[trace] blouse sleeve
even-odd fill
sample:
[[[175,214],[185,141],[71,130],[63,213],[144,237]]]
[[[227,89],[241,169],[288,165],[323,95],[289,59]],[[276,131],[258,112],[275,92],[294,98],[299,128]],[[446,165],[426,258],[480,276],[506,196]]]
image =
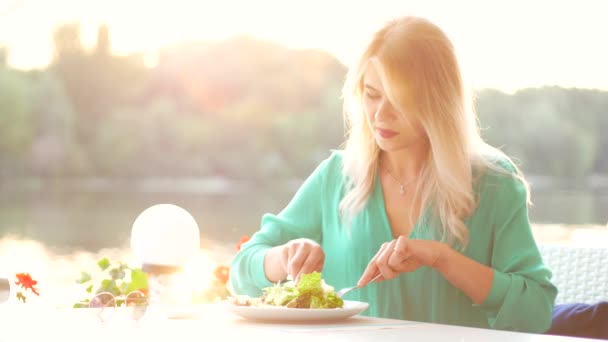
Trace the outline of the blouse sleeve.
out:
[[[230,281],[234,291],[238,294],[253,296],[261,296],[261,289],[271,285],[264,271],[264,258],[269,249],[297,238],[309,238],[321,244],[323,195],[326,175],[328,171],[328,160],[324,160],[313,172],[300,187],[288,205],[278,214],[265,214],[262,219],[260,228],[247,243],[243,244],[242,248],[232,261],[230,275]]]
[[[510,177],[504,177],[500,192],[496,194],[495,223],[492,242],[491,266],[494,271],[493,283],[489,294],[480,307],[486,312],[489,324],[492,328],[519,331],[543,333],[550,327],[553,306],[557,291],[556,287],[551,283],[551,272],[543,263],[541,255],[533,237],[527,209],[527,189],[521,181]]]

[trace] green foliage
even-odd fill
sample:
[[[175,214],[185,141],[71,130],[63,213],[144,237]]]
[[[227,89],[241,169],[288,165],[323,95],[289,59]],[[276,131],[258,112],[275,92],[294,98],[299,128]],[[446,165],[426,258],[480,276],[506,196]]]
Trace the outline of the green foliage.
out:
[[[584,178],[594,173],[607,172],[598,165],[608,165],[607,160],[600,148],[608,143],[608,137],[601,132],[608,130],[608,123],[604,119],[608,101],[608,93],[590,90],[568,89],[553,87],[545,87],[538,89],[526,89],[511,95],[492,90],[481,91],[477,99],[477,110],[482,127],[483,136],[491,145],[499,147],[519,161],[525,172],[574,179]]]
[[[35,123],[32,116],[29,98],[29,92],[32,86],[27,75],[0,67],[0,163],[6,158],[11,158],[13,162],[19,160],[22,155],[27,151],[35,136]]]
[[[96,263],[101,273],[99,285],[95,285],[95,281],[90,272],[81,272],[81,277],[75,281],[84,286],[87,293],[96,294],[103,292],[109,292],[117,298],[116,304],[121,305],[123,300],[122,298],[131,292],[136,291],[140,291],[147,295],[148,287],[148,281],[147,274],[141,269],[131,267],[124,263],[120,262],[112,262],[107,258],[104,257]],[[75,308],[87,307],[91,298],[87,298],[74,304]]]
[[[22,292],[17,292],[16,296],[18,300],[24,303],[27,303],[27,299],[26,296],[24,296]]]
[[[213,176],[260,181],[282,177],[306,177],[331,148],[339,148],[344,138],[340,93],[346,68],[330,55],[316,50],[294,50],[272,43],[241,37],[218,42],[203,42],[167,47],[160,52],[159,64],[152,68],[145,68],[142,55],[116,56],[111,54],[111,29],[100,27],[96,46],[89,51],[82,45],[79,23],[57,26],[53,36],[56,54],[51,65],[46,69],[35,72],[21,72],[0,66],[0,164],[3,175],[133,177],[200,177]],[[512,95],[493,90],[482,90],[477,96],[476,105],[483,136],[489,143],[502,149],[518,161],[526,173],[581,179],[593,173],[608,173],[608,154],[601,153],[608,148],[608,120],[608,93],[594,90],[546,87],[519,91]]]
[[[78,285],[79,284],[83,284],[90,281],[92,278],[90,274],[86,272],[81,272],[81,278],[77,280]]]
[[[9,52],[8,48],[4,46],[0,46],[0,68],[6,67],[8,58]]]
[[[104,271],[110,266],[110,262],[107,258],[103,258],[97,262],[98,265],[101,270]]]

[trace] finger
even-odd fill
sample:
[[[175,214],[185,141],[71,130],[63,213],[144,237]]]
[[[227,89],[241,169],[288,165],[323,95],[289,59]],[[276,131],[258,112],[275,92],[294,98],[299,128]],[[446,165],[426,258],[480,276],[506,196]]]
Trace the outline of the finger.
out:
[[[380,282],[386,280],[382,275],[383,274],[379,273],[377,275],[372,278],[371,282]]]
[[[285,246],[282,250],[281,257],[281,262],[284,272],[285,270],[286,276],[290,274],[289,266],[290,254],[289,250],[289,246]]]
[[[323,257],[317,264],[314,269],[315,271],[319,272],[323,272],[324,262],[325,257]]]
[[[376,261],[388,244],[384,243],[374,257],[369,261],[368,265],[360,278],[356,286],[362,287],[367,285],[379,272]]]
[[[405,236],[399,236],[395,243],[394,250],[396,253],[400,254],[404,254],[408,251],[409,243],[410,240]]]
[[[288,279],[289,277],[290,279],[293,273],[292,266],[292,261],[297,251],[297,245],[291,244],[290,244],[287,249],[286,267]]]
[[[396,241],[394,239],[386,246],[377,260],[376,263],[381,273],[383,278],[387,279],[391,279],[397,276],[397,272],[389,266],[388,262],[390,258],[393,253]]]
[[[363,287],[367,285],[375,276],[379,274],[379,270],[375,263],[370,263],[362,275],[357,283],[358,288],[359,287]]]
[[[308,273],[312,273],[312,272],[316,271],[321,273],[323,269],[324,263],[324,258],[322,258],[312,269],[312,271],[307,272]],[[299,275],[297,280],[296,283],[299,282],[300,279],[303,274],[305,274],[306,272],[301,272]]]
[[[309,252],[307,257],[296,276],[297,281],[304,274],[308,274],[313,272],[317,270],[317,265],[320,264],[322,265],[324,261],[324,255],[322,250],[315,248]]]
[[[410,246],[411,244],[408,238],[401,235],[397,240],[394,246],[392,253],[388,259],[387,263],[389,267],[395,270],[400,270],[404,267],[404,262],[410,258],[411,254],[411,250]]]
[[[289,267],[290,271],[289,273],[292,277],[292,279],[296,280],[298,274],[299,274],[302,267],[307,258],[309,253],[308,248],[304,245],[298,245],[296,249],[289,262]]]

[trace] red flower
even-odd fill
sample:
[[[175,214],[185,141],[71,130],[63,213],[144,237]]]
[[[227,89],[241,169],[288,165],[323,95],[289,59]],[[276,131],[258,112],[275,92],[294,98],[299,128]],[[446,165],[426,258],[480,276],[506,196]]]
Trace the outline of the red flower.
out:
[[[228,281],[229,277],[230,268],[226,266],[222,265],[220,265],[215,269],[214,274],[217,279],[224,285],[226,285]]]
[[[250,237],[246,235],[243,235],[240,239],[236,246],[235,246],[237,251],[240,251],[243,244],[249,241],[250,239]]]
[[[39,295],[38,291],[39,290],[33,287],[37,284],[37,281],[33,280],[30,275],[29,273],[21,273],[16,275],[18,281],[14,283],[22,287],[22,288],[31,290],[34,294]]]

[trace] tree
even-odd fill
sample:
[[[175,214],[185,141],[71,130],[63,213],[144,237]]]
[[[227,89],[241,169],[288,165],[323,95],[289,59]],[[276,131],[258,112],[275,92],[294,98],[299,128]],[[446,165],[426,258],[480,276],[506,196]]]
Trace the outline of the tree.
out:
[[[75,114],[61,82],[51,72],[42,72],[35,75],[30,97],[32,116],[34,120],[35,137],[30,154],[30,167],[36,174],[49,176],[67,172],[70,169],[79,169],[75,157],[81,154],[75,138]]]
[[[7,67],[8,57],[9,51],[7,47],[1,46],[0,47],[0,68],[5,68]]]
[[[27,78],[24,73],[4,68],[0,68],[0,169],[5,174],[18,171],[23,166],[24,154],[31,145],[34,138],[34,124],[30,109],[30,102],[28,97],[28,93],[30,85]]]

